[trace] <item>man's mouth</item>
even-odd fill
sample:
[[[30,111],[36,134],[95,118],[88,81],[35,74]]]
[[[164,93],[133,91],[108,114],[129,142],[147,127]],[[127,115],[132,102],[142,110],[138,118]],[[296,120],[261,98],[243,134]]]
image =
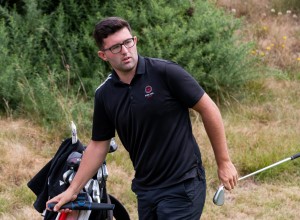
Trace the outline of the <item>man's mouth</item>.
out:
[[[128,62],[130,59],[130,57],[127,57],[122,60],[124,62]]]

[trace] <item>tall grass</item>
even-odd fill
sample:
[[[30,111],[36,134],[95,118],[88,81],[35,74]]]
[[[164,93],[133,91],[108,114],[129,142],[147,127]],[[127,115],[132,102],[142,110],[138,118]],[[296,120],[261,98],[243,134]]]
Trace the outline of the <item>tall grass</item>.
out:
[[[298,98],[300,94],[300,87],[299,82],[279,79],[269,79],[261,84],[255,94],[241,102],[237,102],[226,108],[221,108],[226,130],[230,153],[233,161],[237,167],[241,176],[290,156],[299,151],[299,130],[300,108]],[[214,191],[219,184],[216,172],[216,166],[212,149],[204,130],[203,125],[198,115],[191,111],[194,133],[201,149],[203,161],[207,174],[208,192],[206,205],[203,219],[239,219],[240,215],[247,216],[243,218],[270,218],[278,216],[284,217],[281,211],[275,211],[277,204],[275,198],[281,202],[281,207],[285,207],[288,211],[284,213],[292,219],[297,219],[297,206],[299,199],[298,195],[291,196],[291,190],[299,190],[299,160],[286,163],[240,183],[232,193],[226,192],[226,202],[224,207],[215,207],[211,201]],[[40,219],[39,214],[31,208],[35,197],[25,185],[30,178],[52,157],[60,143],[60,139],[48,134],[41,128],[27,121],[8,121],[1,119],[0,128],[1,159],[0,182],[0,210],[3,214],[0,219],[23,219],[31,212],[31,219]],[[120,148],[114,153],[107,156],[109,175],[107,187],[110,193],[118,198],[130,212],[133,219],[137,219],[135,195],[131,192],[130,187],[134,172],[128,154],[117,139]],[[88,136],[83,135],[83,131],[79,129],[78,134],[81,139],[88,140]],[[70,129],[66,126],[62,132],[70,133]],[[275,193],[275,197],[269,196],[269,190]],[[265,202],[259,202],[262,198]],[[17,208],[19,217],[15,211]]]
[[[272,7],[278,11],[284,12],[289,11],[300,12],[300,2],[297,0],[287,0],[283,1],[279,0],[271,0],[271,3]]]
[[[256,46],[251,52],[252,56],[260,57],[266,66],[272,69],[272,73],[274,69],[281,72],[281,76],[287,77],[293,79],[300,79],[300,73],[299,69],[300,63],[300,43],[299,12],[300,8],[299,1],[276,1],[278,0],[271,1],[267,0],[257,1],[253,0],[249,1],[227,0],[217,0],[217,5],[225,8],[228,12],[236,17],[242,18],[247,21],[242,29],[244,40],[256,42]]]
[[[269,72],[268,78],[262,78],[246,83],[247,88],[238,90],[236,98],[220,106],[224,121],[230,154],[241,176],[271,164],[299,152],[300,91],[299,54],[298,46],[299,38],[299,19],[293,16],[294,11],[290,14],[285,13],[278,15],[279,7],[266,0],[259,1],[243,1],[223,0],[218,2],[232,16],[243,18],[243,25],[236,33],[244,37],[244,41],[255,42],[255,54],[248,50],[251,55],[263,60]],[[16,108],[31,120],[35,121],[35,117],[40,114],[46,123],[64,118],[65,126],[54,124],[52,128],[39,126],[29,121],[9,120],[0,115],[0,219],[34,219],[42,219],[32,206],[35,197],[25,185],[32,176],[48,162],[56,151],[62,137],[70,136],[69,120],[73,119],[78,126],[79,137],[85,144],[89,138],[90,124],[88,119],[92,112],[91,103],[86,103],[86,97],[79,95],[84,93],[86,78],[72,68],[68,69],[64,57],[68,57],[60,38],[51,32],[42,31],[48,41],[52,40],[57,47],[56,54],[63,68],[50,68],[46,64],[45,79],[40,76],[39,68],[32,70],[28,67],[28,60],[19,61],[19,53],[10,53],[4,46],[9,42],[5,25],[0,25],[1,55],[0,63],[10,74],[0,76],[0,84],[8,86],[5,91],[1,85],[2,94],[7,94],[3,100],[7,115],[16,114],[11,111]],[[231,192],[226,192],[226,201],[224,207],[215,207],[212,202],[212,197],[219,183],[216,170],[214,155],[199,115],[191,111],[194,133],[201,150],[204,165],[206,169],[208,187],[206,204],[202,219],[299,219],[299,194],[298,196],[300,176],[299,170],[300,160],[290,161],[239,183],[238,187]],[[133,219],[137,219],[137,205],[135,196],[130,189],[131,182],[134,172],[128,154],[117,139],[120,148],[114,153],[107,156],[107,162],[109,170],[108,187],[109,192],[121,201],[129,211]],[[17,80],[19,89],[15,91],[10,88]],[[48,133],[55,126],[60,135]],[[20,99],[27,100],[21,107],[17,108]],[[11,101],[11,95],[18,95],[19,99]],[[62,91],[58,85],[57,81],[65,86]],[[34,46],[33,41],[28,38],[29,45]],[[77,88],[75,93],[69,92],[72,88]],[[286,47],[274,48],[284,43]],[[32,73],[23,77],[26,71]],[[273,43],[271,50],[266,49]],[[267,72],[257,72],[263,75]],[[26,108],[31,110],[26,114]],[[275,13],[270,10],[274,7]],[[7,12],[1,11],[2,15]]]

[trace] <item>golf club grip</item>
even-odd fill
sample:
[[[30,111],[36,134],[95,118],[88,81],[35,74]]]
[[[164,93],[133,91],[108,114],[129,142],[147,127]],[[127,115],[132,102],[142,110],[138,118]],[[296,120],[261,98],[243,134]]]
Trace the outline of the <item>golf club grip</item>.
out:
[[[298,153],[294,155],[291,157],[291,160],[293,160],[299,157],[300,157],[300,153]]]
[[[115,206],[114,204],[96,203],[81,201],[77,201],[79,202],[70,202],[63,205],[60,209],[81,210],[113,210]],[[49,203],[48,206],[49,209],[53,210],[54,206],[58,203]]]

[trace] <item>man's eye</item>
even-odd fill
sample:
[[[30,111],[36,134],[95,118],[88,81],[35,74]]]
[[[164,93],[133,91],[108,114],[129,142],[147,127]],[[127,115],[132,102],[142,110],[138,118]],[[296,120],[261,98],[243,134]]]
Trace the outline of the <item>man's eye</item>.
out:
[[[130,39],[131,40],[127,40],[123,43],[126,45],[126,44],[130,44],[132,40]]]
[[[120,45],[114,45],[116,46],[112,46],[111,49],[111,50],[115,50],[120,48]]]

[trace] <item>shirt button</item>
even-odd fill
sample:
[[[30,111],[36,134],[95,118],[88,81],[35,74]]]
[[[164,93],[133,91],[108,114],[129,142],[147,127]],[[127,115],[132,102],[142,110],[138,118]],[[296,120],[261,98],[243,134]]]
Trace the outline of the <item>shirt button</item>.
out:
[[[130,96],[130,99],[133,100],[133,96]]]

